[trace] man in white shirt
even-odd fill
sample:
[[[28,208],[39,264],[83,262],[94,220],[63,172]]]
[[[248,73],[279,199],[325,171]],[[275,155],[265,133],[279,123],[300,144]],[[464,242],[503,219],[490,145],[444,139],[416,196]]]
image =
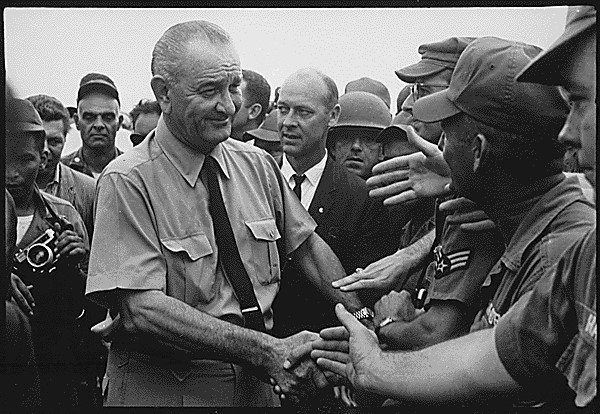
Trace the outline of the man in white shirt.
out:
[[[316,69],[301,69],[290,76],[282,85],[278,102],[278,131],[284,153],[281,163],[282,172],[288,184],[317,223],[316,232],[331,246],[348,274],[390,253],[387,242],[387,213],[381,204],[369,198],[366,183],[330,157],[326,148],[327,130],[337,122],[340,112],[336,83],[330,78]],[[285,336],[305,329],[316,330],[336,321],[332,305],[291,264],[286,268],[279,293],[274,304],[275,334]],[[372,305],[377,298],[371,292],[367,292],[361,299],[363,304]]]

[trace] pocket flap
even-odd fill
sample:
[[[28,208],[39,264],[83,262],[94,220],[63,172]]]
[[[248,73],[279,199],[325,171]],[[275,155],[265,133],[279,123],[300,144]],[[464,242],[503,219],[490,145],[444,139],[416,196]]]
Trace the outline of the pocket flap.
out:
[[[277,227],[274,219],[266,219],[257,221],[246,222],[247,227],[249,228],[255,238],[258,240],[275,241],[281,237]]]
[[[161,239],[161,243],[169,250],[172,252],[180,252],[185,251],[191,260],[194,261],[204,256],[211,254],[213,250],[206,235],[202,233],[194,235],[177,238]]]

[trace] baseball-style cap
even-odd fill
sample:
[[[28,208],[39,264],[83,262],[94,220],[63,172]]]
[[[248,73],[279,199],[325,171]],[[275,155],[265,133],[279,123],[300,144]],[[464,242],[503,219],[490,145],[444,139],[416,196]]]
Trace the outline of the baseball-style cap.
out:
[[[433,94],[417,100],[413,107],[413,117],[423,122],[437,122],[463,112],[483,123],[505,131],[519,134],[530,133],[558,132],[565,122],[569,109],[557,87],[515,81],[517,73],[542,51],[539,47],[492,37],[484,37],[476,40],[467,46],[457,63],[448,89]]]
[[[43,124],[40,116],[31,102],[23,99],[12,98],[9,107],[14,111],[15,127],[16,131],[39,132],[44,132]]]
[[[413,83],[422,78],[434,75],[444,70],[453,70],[461,54],[467,45],[477,38],[471,37],[453,37],[437,42],[420,45],[417,52],[423,56],[418,63],[399,69],[395,71],[396,75],[403,81],[409,83]]]
[[[346,85],[344,93],[347,93],[357,91],[369,92],[381,98],[389,109],[391,104],[391,97],[388,88],[382,83],[378,81],[367,77],[363,77],[356,80],[351,81]]]
[[[270,142],[279,142],[280,140],[278,135],[277,124],[277,110],[274,110],[267,114],[264,120],[258,128],[244,132],[244,142],[252,139],[258,139]]]
[[[557,79],[559,65],[557,65],[558,61],[564,59],[568,59],[574,43],[576,43],[581,34],[595,27],[596,23],[596,11],[594,6],[570,6],[567,13],[565,29],[564,33],[545,51],[536,56],[517,76],[517,81],[524,82],[532,82],[550,85],[555,85],[559,83]]]
[[[392,120],[391,124],[380,132],[377,137],[376,141],[381,143],[385,143],[391,141],[397,140],[404,141],[408,141],[408,135],[407,137],[406,127],[409,125],[410,115],[409,113],[402,111],[395,116]]]
[[[120,103],[118,91],[113,81],[106,75],[98,73],[89,73],[81,79],[77,97],[77,103],[87,94],[94,91],[104,93],[115,99]]]

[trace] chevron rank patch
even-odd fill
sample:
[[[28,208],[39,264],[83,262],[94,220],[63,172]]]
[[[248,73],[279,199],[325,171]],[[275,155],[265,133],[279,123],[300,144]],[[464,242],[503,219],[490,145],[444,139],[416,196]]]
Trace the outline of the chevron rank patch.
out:
[[[444,253],[441,245],[434,249],[436,269],[435,275],[435,279],[439,279],[449,274],[454,271],[468,266],[471,252],[470,250],[463,250],[457,251],[447,254]]]

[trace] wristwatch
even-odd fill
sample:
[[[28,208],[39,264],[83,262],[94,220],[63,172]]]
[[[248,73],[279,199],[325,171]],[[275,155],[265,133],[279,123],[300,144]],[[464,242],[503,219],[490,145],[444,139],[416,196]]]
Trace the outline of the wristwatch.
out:
[[[389,324],[396,321],[396,320],[391,317],[385,317],[387,318],[383,319],[377,327],[375,327],[375,331],[376,335],[380,335],[379,334],[380,329]]]
[[[375,316],[373,311],[369,308],[368,307],[364,307],[359,310],[352,313],[352,314],[355,318],[359,320],[366,319],[373,320],[371,319]]]

